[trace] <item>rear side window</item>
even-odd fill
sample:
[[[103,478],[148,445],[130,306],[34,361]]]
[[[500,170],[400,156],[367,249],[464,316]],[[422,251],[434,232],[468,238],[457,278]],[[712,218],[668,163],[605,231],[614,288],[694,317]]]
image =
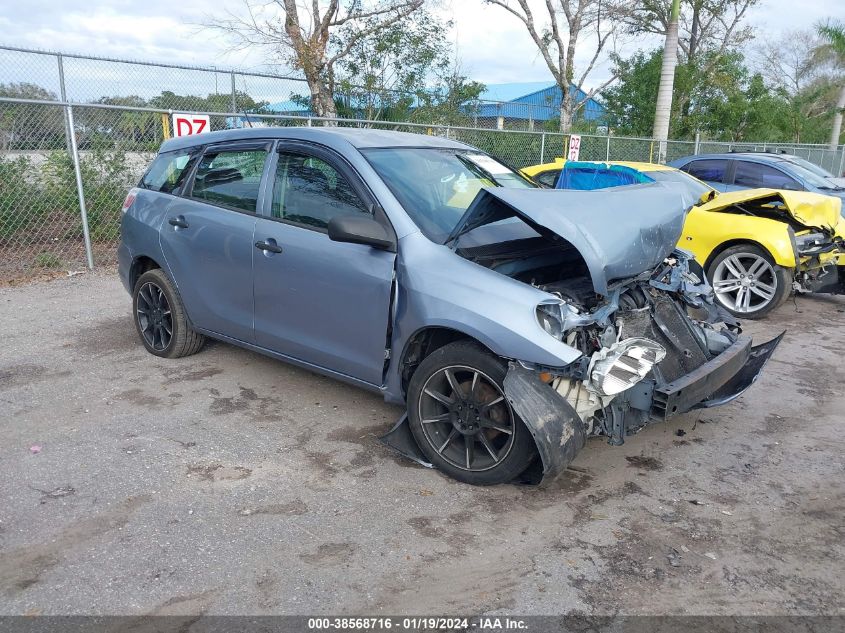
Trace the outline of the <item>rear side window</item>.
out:
[[[191,160],[193,156],[190,151],[179,151],[159,154],[150,166],[139,184],[143,188],[164,193],[171,193],[181,185],[190,169]]]
[[[249,149],[251,150],[234,150],[215,152],[205,152],[198,166],[191,194],[193,198],[249,212],[255,213],[263,169],[267,153],[263,150]]]
[[[682,168],[682,169],[700,180],[712,182],[724,182],[727,163],[725,159],[706,159],[693,161]]]
[[[273,217],[293,223],[321,229],[327,228],[329,222],[333,217],[347,215],[358,215],[369,212],[366,206],[343,175],[328,163],[318,158],[296,153],[280,152],[275,180],[271,212]]]
[[[734,184],[745,187],[755,188],[789,189],[794,190],[800,188],[797,182],[791,177],[777,169],[770,166],[757,163],[741,161],[737,161],[734,180]]]

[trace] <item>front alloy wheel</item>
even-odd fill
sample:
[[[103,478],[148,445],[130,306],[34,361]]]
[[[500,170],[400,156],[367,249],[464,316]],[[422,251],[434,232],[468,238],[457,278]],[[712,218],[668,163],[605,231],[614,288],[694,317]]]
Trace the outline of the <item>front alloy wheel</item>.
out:
[[[724,250],[713,262],[710,267],[710,280],[717,301],[734,316],[752,319],[761,317],[782,304],[788,297],[791,287],[791,273],[774,263],[768,253],[753,245],[741,245]]]
[[[434,351],[419,364],[409,383],[407,398],[409,425],[419,447],[432,464],[455,479],[475,485],[490,485],[512,481],[524,472],[536,455],[536,447],[528,429],[514,412],[504,393],[503,386],[508,364],[473,341],[461,340],[446,345]]]
[[[478,370],[464,366],[448,366],[432,374],[425,383],[419,405],[419,416],[426,441],[438,454],[455,467],[472,472],[478,472],[490,469],[505,459],[513,446],[514,432],[514,419],[512,410],[501,390],[490,377]]]

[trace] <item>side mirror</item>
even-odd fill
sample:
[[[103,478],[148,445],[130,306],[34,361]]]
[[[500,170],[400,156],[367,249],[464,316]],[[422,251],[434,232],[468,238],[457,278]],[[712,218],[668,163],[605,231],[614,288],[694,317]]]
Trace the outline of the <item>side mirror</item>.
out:
[[[394,238],[383,225],[371,217],[363,215],[345,215],[333,217],[328,224],[328,236],[332,241],[361,244],[392,252],[396,252],[396,244]]]

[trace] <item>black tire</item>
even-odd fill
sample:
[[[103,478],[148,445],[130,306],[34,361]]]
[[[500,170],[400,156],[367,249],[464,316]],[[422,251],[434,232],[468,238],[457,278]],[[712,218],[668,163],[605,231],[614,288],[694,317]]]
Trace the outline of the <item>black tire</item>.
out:
[[[529,431],[513,411],[504,394],[502,384],[508,368],[504,361],[473,341],[457,341],[435,351],[421,362],[410,381],[407,400],[410,428],[421,450],[436,467],[455,479],[472,485],[493,485],[513,481],[529,466],[536,454],[536,447]],[[430,392],[444,397],[433,397]]]
[[[737,245],[726,249],[713,259],[707,270],[707,277],[716,294],[716,301],[734,316],[744,319],[761,319],[784,303],[792,293],[793,271],[778,265],[767,251],[756,245],[750,243]]]
[[[133,289],[133,319],[139,336],[147,351],[157,356],[165,358],[179,358],[197,353],[202,347],[206,338],[192,329],[188,322],[182,301],[172,283],[161,269],[154,269],[146,272],[139,277]]]

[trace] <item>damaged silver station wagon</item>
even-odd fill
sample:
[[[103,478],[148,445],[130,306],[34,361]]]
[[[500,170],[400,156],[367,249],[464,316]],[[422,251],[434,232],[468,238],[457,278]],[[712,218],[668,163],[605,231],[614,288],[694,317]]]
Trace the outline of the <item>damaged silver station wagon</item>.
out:
[[[144,346],[155,355],[171,358],[197,353],[207,335],[382,393],[388,402],[406,404],[407,414],[384,439],[389,445],[466,483],[482,484],[549,479],[561,473],[591,435],[605,435],[613,445],[647,425],[693,409],[727,403],[753,384],[781,337],[755,347],[729,314],[716,307],[699,265],[675,247],[691,200],[683,189],[661,182],[603,191],[540,190],[516,172],[471,146],[441,138],[395,132],[336,128],[263,128],[210,133],[168,141],[124,204],[119,263],[121,279],[132,296],[135,324]]]

